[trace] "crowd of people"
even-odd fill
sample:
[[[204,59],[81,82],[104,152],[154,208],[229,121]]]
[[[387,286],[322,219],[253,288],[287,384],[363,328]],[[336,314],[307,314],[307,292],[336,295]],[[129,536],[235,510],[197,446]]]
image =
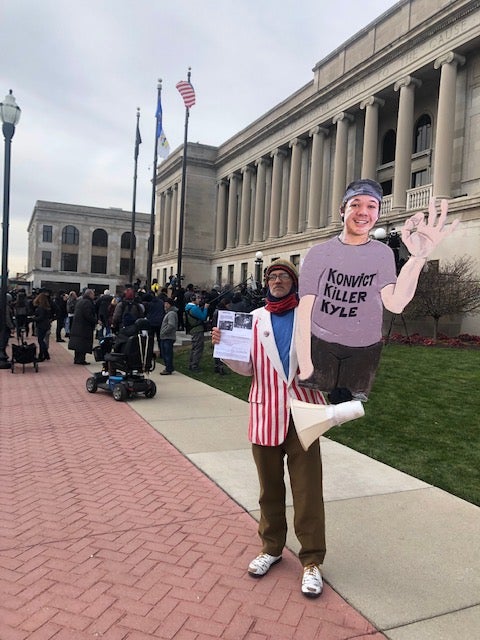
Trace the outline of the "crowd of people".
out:
[[[174,372],[173,351],[177,331],[186,331],[191,337],[190,370],[199,373],[204,344],[204,335],[216,322],[216,316],[219,308],[249,312],[262,302],[259,292],[254,298],[247,287],[226,287],[223,291],[218,284],[207,290],[191,283],[185,287],[177,287],[175,282],[171,280],[162,287],[155,278],[149,288],[138,279],[134,283],[125,285],[123,292],[119,294],[106,289],[98,295],[93,289],[85,288],[82,292],[61,290],[54,292],[46,288],[37,289],[29,293],[22,287],[11,290],[7,295],[6,327],[1,346],[5,354],[9,341],[25,341],[30,337],[36,338],[38,350],[37,360],[41,362],[50,360],[49,345],[53,331],[57,342],[68,342],[68,349],[74,352],[73,363],[79,365],[88,365],[87,355],[92,353],[95,340],[117,335],[125,326],[131,325],[139,318],[147,318],[151,337],[166,368],[160,375],[170,375]],[[215,371],[223,374],[226,370],[221,362],[215,362]]]
[[[2,352],[6,351],[10,339],[15,339],[19,342],[24,342],[31,336],[37,337],[38,346],[38,361],[50,360],[49,347],[52,324],[56,320],[56,342],[65,342],[62,336],[62,331],[66,325],[66,319],[68,318],[67,307],[68,294],[62,290],[54,294],[46,289],[34,290],[29,294],[24,287],[19,287],[7,293],[7,303],[4,335],[0,337],[0,345]]]

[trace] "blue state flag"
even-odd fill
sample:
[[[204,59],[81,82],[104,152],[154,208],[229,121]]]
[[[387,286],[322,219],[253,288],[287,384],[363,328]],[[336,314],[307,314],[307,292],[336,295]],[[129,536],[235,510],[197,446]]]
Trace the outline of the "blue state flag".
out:
[[[162,158],[166,158],[169,154],[170,150],[170,146],[163,130],[162,117],[161,95],[159,95],[158,100],[156,115],[157,123],[157,136],[156,140],[157,148],[157,156]]]

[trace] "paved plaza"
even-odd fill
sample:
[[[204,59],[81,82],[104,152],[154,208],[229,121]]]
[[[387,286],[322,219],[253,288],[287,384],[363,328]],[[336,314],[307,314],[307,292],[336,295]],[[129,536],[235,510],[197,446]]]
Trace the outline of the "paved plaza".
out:
[[[100,366],[75,367],[65,345],[52,343],[50,362],[41,363],[37,374],[29,364],[25,373],[0,371],[0,640],[143,640],[154,638],[184,640],[228,639],[415,640],[464,640],[477,638],[480,627],[480,561],[478,552],[480,509],[468,503],[322,437],[324,465],[328,552],[324,567],[325,589],[320,599],[308,600],[300,592],[301,567],[296,557],[297,543],[291,535],[283,560],[261,581],[247,576],[246,566],[259,549],[256,475],[246,436],[247,404],[180,374],[159,377],[160,366],[152,375],[159,389],[155,398],[116,402],[107,392],[86,393],[85,379]]]

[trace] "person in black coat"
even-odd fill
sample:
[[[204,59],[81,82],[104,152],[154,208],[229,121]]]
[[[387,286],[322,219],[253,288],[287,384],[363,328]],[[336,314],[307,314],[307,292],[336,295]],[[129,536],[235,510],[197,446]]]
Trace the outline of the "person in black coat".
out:
[[[165,313],[164,304],[164,298],[161,293],[158,297],[152,294],[146,294],[143,298],[143,302],[145,306],[145,316],[149,322],[150,326],[149,332],[153,340],[157,339],[159,354],[161,356],[160,330]]]
[[[62,330],[65,325],[65,320],[67,316],[67,309],[66,302],[68,297],[65,291],[61,290],[54,297],[52,301],[54,319],[56,319],[56,342],[66,342],[62,337]]]
[[[45,292],[41,292],[33,301],[37,337],[39,348],[39,355],[38,360],[41,362],[45,360],[50,360],[50,356],[48,350],[48,345],[46,339],[47,333],[50,332],[52,312],[49,297]]]
[[[91,289],[86,289],[82,297],[76,301],[73,319],[70,329],[70,336],[68,345],[68,349],[74,351],[74,364],[80,364],[82,365],[89,364],[85,359],[87,353],[92,353],[93,347],[93,337],[95,328],[97,321],[94,300],[94,291]]]

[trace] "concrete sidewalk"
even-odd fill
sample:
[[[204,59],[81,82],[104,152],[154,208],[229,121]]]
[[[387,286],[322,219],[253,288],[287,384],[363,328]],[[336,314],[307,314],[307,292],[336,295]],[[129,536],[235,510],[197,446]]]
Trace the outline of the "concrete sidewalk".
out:
[[[51,362],[41,363],[39,374],[0,372],[0,475],[0,639],[69,640],[99,637],[115,640],[228,638],[235,639],[320,638],[324,640],[386,637],[395,640],[478,638],[480,626],[480,562],[478,552],[480,509],[323,437],[328,552],[323,573],[328,584],[319,600],[309,601],[299,593],[300,567],[295,556],[297,541],[290,536],[284,561],[263,580],[251,580],[244,569],[259,547],[256,530],[258,484],[246,436],[247,404],[181,374],[159,377],[160,366],[152,375],[159,388],[155,398],[118,403],[107,393],[88,394],[83,386],[89,370],[97,371],[100,366],[73,367],[71,353],[54,343]]]
[[[480,637],[480,508],[326,438],[321,438],[324,467],[324,494],[326,503],[327,553],[323,571],[326,581],[348,602],[364,615],[389,638],[396,640],[461,640]],[[246,439],[247,404],[190,378],[176,374],[168,376],[152,403],[133,402],[131,406],[258,521],[258,486],[249,444]],[[294,534],[290,534],[287,544],[295,553],[300,549]],[[293,511],[290,494],[288,500],[291,532]]]

